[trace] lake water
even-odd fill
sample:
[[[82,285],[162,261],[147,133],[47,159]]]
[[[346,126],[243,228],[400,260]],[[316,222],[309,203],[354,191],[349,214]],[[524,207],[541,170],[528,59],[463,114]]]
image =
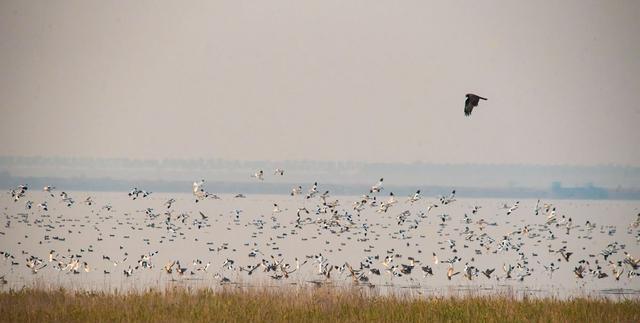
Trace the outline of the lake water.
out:
[[[542,208],[535,216],[536,200],[519,200],[519,207],[509,215],[503,205],[511,206],[517,201],[504,199],[458,199],[446,205],[440,203],[436,197],[425,197],[414,203],[406,202],[407,197],[396,197],[399,202],[384,212],[377,212],[378,207],[365,206],[358,214],[352,206],[361,197],[349,196],[328,196],[327,202],[339,201],[333,222],[331,213],[317,213],[323,204],[319,197],[272,195],[252,195],[242,198],[226,195],[196,203],[192,194],[153,193],[149,197],[133,200],[124,192],[68,192],[76,203],[68,208],[56,192],[53,198],[46,193],[29,191],[24,198],[15,203],[7,193],[0,198],[3,220],[0,236],[0,249],[5,255],[0,262],[0,274],[8,282],[0,287],[4,291],[28,286],[61,287],[82,290],[141,290],[171,286],[219,287],[224,276],[230,285],[248,288],[255,286],[296,286],[303,288],[324,284],[347,287],[353,284],[348,271],[341,268],[346,262],[357,270],[366,257],[371,258],[369,267],[382,271],[379,277],[365,268],[362,272],[369,280],[357,285],[377,293],[391,292],[432,295],[501,294],[565,297],[576,296],[605,296],[620,299],[640,296],[640,277],[628,273],[634,271],[630,265],[621,263],[616,270],[625,270],[616,281],[610,259],[614,264],[625,259],[625,251],[634,257],[640,257],[640,228],[632,226],[640,210],[640,201],[544,200],[538,206],[549,203],[555,207],[555,217],[561,224],[546,224],[548,212]],[[239,268],[249,268],[264,259],[270,262],[282,260],[295,270],[295,257],[303,265],[287,278],[278,279],[270,277],[281,272],[265,272],[260,267],[251,275]],[[382,263],[389,256],[394,259],[388,266],[409,264],[412,256],[417,262],[411,274],[392,275]],[[466,263],[479,269],[496,268],[490,279],[481,274],[468,279],[462,274]],[[176,259],[188,270],[183,275],[165,272],[161,267]],[[337,266],[328,278],[319,273],[318,257],[321,253],[327,266]],[[454,272],[461,272],[447,280],[448,265],[441,262],[458,256],[461,260],[453,264]],[[37,274],[25,264],[31,255],[41,259],[43,263],[36,262]],[[586,271],[582,279],[576,277],[573,269],[581,264],[595,272]],[[614,253],[605,261],[600,251],[615,243]],[[75,260],[79,262],[78,273],[60,269]],[[296,223],[297,208],[305,206],[311,213],[302,212],[300,222]],[[145,262],[152,268],[143,268],[139,260],[150,253],[154,254]],[[432,267],[433,275],[424,277],[421,266]],[[609,277],[595,278],[597,265]],[[505,265],[515,266],[510,278],[506,277]],[[36,204],[48,201],[48,211],[41,210]],[[565,247],[564,254],[571,253],[567,262],[558,250]],[[553,262],[558,269],[552,272],[544,269]],[[35,202],[30,210],[24,208],[27,200]],[[386,201],[389,195],[380,193],[377,200]],[[169,209],[164,203],[171,198],[176,199]],[[565,223],[570,217],[572,221],[568,235]],[[94,202],[91,206],[83,202],[89,195]],[[479,225],[481,218],[494,225]],[[586,227],[586,221],[596,224],[591,230]],[[434,264],[433,253],[437,254],[440,264]],[[227,259],[233,260],[233,266],[223,265]],[[509,235],[508,243],[502,244],[504,235]],[[440,205],[427,212],[431,203]],[[273,213],[275,202],[281,211]],[[144,211],[152,207],[152,217]],[[249,256],[253,249],[257,249],[255,257]],[[130,277],[123,272],[133,268]],[[404,223],[397,218],[404,212]],[[528,273],[521,281],[517,276]],[[102,207],[107,204],[112,206],[111,210]],[[474,215],[474,206],[481,206]],[[201,270],[210,261],[207,271]]]

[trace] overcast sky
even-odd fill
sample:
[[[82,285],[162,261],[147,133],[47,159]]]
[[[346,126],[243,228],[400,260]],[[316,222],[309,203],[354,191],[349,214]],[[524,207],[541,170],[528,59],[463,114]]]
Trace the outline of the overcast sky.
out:
[[[314,1],[172,1],[5,1],[0,1],[0,155],[37,155],[144,158],[214,158],[252,160],[285,160],[289,159],[451,163],[602,164],[640,165],[640,11],[640,1]],[[463,115],[464,95],[469,92],[487,96],[469,119]]]

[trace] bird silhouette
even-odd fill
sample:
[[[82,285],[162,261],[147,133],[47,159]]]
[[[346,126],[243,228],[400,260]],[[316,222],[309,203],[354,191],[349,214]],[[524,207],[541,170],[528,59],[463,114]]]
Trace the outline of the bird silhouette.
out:
[[[472,111],[474,107],[478,106],[480,99],[484,100],[488,100],[486,98],[473,94],[466,94],[465,109],[464,108],[465,116],[470,116]]]

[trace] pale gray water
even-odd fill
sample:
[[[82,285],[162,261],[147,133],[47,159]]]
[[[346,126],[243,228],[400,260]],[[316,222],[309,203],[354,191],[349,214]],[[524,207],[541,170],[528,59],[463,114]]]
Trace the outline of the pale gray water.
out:
[[[259,268],[250,276],[237,268],[256,264],[261,259],[281,259],[295,267],[295,256],[302,262],[308,256],[322,253],[331,265],[342,266],[346,261],[356,269],[364,257],[379,255],[371,267],[382,270],[382,276],[367,274],[375,291],[441,295],[514,293],[518,295],[551,296],[611,296],[617,299],[640,296],[640,276],[628,276],[631,266],[623,264],[624,272],[616,282],[612,269],[599,253],[613,241],[624,247],[608,258],[615,262],[624,260],[624,251],[640,258],[639,227],[630,227],[640,211],[640,201],[540,201],[555,205],[558,219],[572,217],[574,227],[567,236],[565,225],[540,229],[547,219],[544,211],[534,216],[535,200],[521,200],[519,208],[507,216],[503,204],[512,205],[516,200],[484,199],[460,199],[427,212],[427,207],[439,199],[427,196],[412,205],[403,197],[385,213],[376,212],[377,208],[367,207],[357,216],[351,204],[359,197],[330,196],[327,201],[339,200],[338,214],[353,213],[351,226],[342,216],[339,222],[350,230],[341,233],[338,226],[325,228],[315,220],[331,218],[330,214],[315,214],[316,207],[322,203],[319,198],[307,199],[303,196],[255,195],[241,198],[225,195],[219,200],[208,199],[196,204],[191,194],[155,194],[132,201],[125,192],[112,193],[68,192],[77,202],[68,208],[57,194],[53,198],[42,192],[28,191],[27,196],[15,203],[8,194],[0,197],[3,219],[0,237],[0,250],[14,256],[0,259],[0,276],[4,275],[8,283],[0,287],[4,291],[28,286],[59,287],[86,290],[140,290],[170,286],[214,287],[220,284],[213,276],[218,273],[243,286],[315,286],[309,281],[319,281],[341,286],[351,284],[350,276],[335,269],[329,280],[318,274],[318,265],[311,260],[287,279],[275,280]],[[454,265],[455,271],[462,271],[467,261],[481,270],[496,268],[490,280],[481,274],[469,281],[460,273],[450,281],[446,280],[447,264],[433,264],[432,252],[442,261],[457,255],[463,259]],[[383,258],[391,254],[399,254],[391,264],[409,264],[409,255],[420,261],[411,274],[396,277],[384,272]],[[520,249],[527,259],[520,259],[516,250],[497,251],[502,236],[529,224],[529,234],[513,234],[511,241],[523,243]],[[88,262],[91,271],[85,272],[81,266],[78,274],[57,270],[57,261],[49,262],[50,249],[56,259],[69,264],[71,255],[81,255],[80,262]],[[573,270],[581,259],[589,261],[592,270],[597,259],[608,277],[599,280],[587,271],[583,280],[575,277]],[[132,277],[126,277],[122,270],[136,266],[141,255],[158,251],[150,260],[154,268],[134,270]],[[525,265],[532,273],[521,281],[515,279],[522,270],[514,269],[511,279],[506,279],[502,264]],[[166,274],[161,268],[170,260],[179,260],[188,270],[186,275]],[[312,223],[295,228],[296,209],[306,205]],[[167,231],[164,202],[170,198],[177,199],[171,208],[175,232]],[[41,259],[48,265],[34,274],[25,264],[31,254]],[[485,249],[479,246],[477,236],[485,232],[496,241]],[[559,253],[548,252],[566,246],[568,252],[573,252],[567,263]],[[498,223],[480,230],[476,222],[481,219]],[[434,275],[425,278],[419,266],[432,266]],[[550,276],[543,266],[552,262],[560,268]],[[397,215],[406,210],[411,212],[404,223],[398,224]],[[235,260],[235,269],[221,268],[226,258]],[[152,220],[143,211],[149,207],[161,215]],[[103,258],[103,254],[114,260],[128,259],[117,267]],[[201,220],[200,211],[209,217],[199,229],[193,220]],[[477,234],[466,241],[463,232],[467,226]],[[49,211],[42,211],[35,205],[48,200]],[[272,215],[273,203],[278,203],[283,212]],[[456,254],[448,246],[447,239],[456,240]],[[95,202],[91,207],[81,202],[89,195]],[[587,220],[597,224],[591,232],[584,227]],[[247,256],[254,247],[262,252],[254,258]],[[234,221],[234,209],[242,210],[239,222]],[[24,208],[27,199],[35,203],[30,211]],[[177,217],[182,213],[190,215],[183,224]],[[264,221],[263,230],[252,224],[256,220]],[[211,261],[207,272],[195,270]],[[362,227],[365,222],[370,226],[366,239]],[[441,214],[451,215],[442,227]],[[382,192],[377,198],[384,202],[389,196]],[[462,222],[466,212],[474,223]],[[193,266],[193,259],[202,259],[203,265]],[[113,206],[111,212],[101,208],[105,203]],[[482,206],[476,214],[471,213],[475,205]],[[550,229],[556,239],[548,240]],[[226,242],[228,248],[218,250]]]

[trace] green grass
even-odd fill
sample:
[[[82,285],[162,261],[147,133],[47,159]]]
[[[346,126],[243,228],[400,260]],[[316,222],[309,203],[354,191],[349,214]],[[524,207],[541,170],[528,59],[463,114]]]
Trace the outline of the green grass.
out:
[[[273,322],[291,321],[304,322],[331,322],[340,321],[359,322],[372,321],[405,322],[453,321],[492,322],[540,321],[549,322],[640,322],[640,300],[615,301],[581,298],[567,300],[545,299],[517,299],[506,296],[488,297],[480,296],[458,297],[430,297],[370,296],[359,290],[345,290],[311,287],[307,289],[247,290],[227,288],[219,291],[203,290],[193,291],[182,289],[121,294],[77,292],[58,290],[27,289],[20,291],[0,293],[0,320],[16,322],[70,322],[81,321],[124,322],[139,321],[156,322],[160,321]]]

